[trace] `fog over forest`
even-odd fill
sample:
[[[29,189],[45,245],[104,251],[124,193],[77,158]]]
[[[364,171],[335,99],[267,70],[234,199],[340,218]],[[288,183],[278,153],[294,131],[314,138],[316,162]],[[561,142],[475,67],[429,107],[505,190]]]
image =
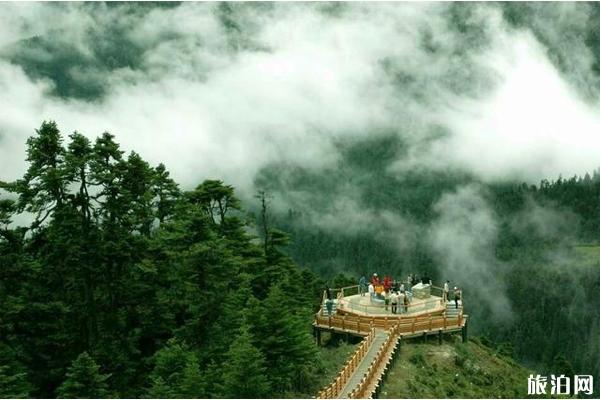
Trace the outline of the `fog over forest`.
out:
[[[376,4],[347,3],[285,4],[167,4],[162,6],[126,4],[6,4],[2,5],[0,80],[4,92],[0,122],[2,171],[14,177],[23,171],[24,140],[44,117],[55,119],[65,132],[76,130],[92,137],[106,130],[116,135],[126,148],[135,148],[151,161],[164,161],[176,178],[190,186],[202,178],[218,176],[250,191],[254,175],[265,165],[281,161],[313,169],[334,165],[340,157],[335,144],[392,134],[408,145],[405,155],[388,166],[399,173],[412,168],[466,170],[486,181],[513,178],[536,182],[543,178],[585,173],[598,167],[599,136],[597,55],[593,26],[598,21],[594,4]]]
[[[438,281],[448,279],[464,288],[476,332],[489,334],[494,325],[515,324],[514,275],[527,256],[568,280],[574,291],[582,290],[569,246],[597,240],[593,236],[579,236],[584,218],[555,198],[543,202],[528,192],[521,206],[506,211],[497,194],[506,185],[539,185],[540,181],[592,174],[600,165],[600,5],[586,3],[185,3],[2,3],[0,9],[0,180],[16,180],[26,171],[26,140],[44,120],[54,120],[65,136],[77,130],[91,140],[108,130],[126,151],[134,150],[153,165],[163,162],[174,180],[188,191],[206,179],[217,179],[233,186],[250,216],[258,213],[257,190],[268,191],[273,224],[291,233],[290,255],[295,262],[328,278],[342,272],[353,278],[374,272],[401,274],[429,271]],[[600,357],[585,355],[600,336],[600,323],[595,320],[572,362],[577,367],[600,372]],[[509,239],[531,236],[539,241],[527,245],[541,249],[551,241],[552,247],[534,256],[503,253]],[[581,314],[585,296],[564,309],[571,319]],[[518,349],[523,358],[537,363],[543,358]],[[506,330],[494,338],[510,340]]]

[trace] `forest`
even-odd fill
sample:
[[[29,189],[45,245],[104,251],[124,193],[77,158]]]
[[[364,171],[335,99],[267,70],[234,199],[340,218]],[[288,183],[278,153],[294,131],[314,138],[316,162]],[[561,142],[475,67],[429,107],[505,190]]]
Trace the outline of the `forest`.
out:
[[[405,277],[410,273],[429,273],[438,284],[448,279],[463,288],[467,312],[470,316],[470,333],[539,373],[600,374],[600,321],[598,317],[600,284],[600,171],[583,172],[581,176],[548,178],[534,184],[513,180],[487,182],[461,169],[448,170],[414,169],[398,173],[390,167],[407,156],[407,145],[397,135],[390,133],[352,143],[340,143],[337,150],[343,155],[337,164],[325,171],[275,164],[263,169],[254,184],[266,189],[285,204],[273,218],[293,239],[287,251],[298,265],[309,268],[323,278],[348,283],[373,272]],[[338,206],[332,199],[345,197],[353,201],[352,206]],[[445,247],[437,244],[442,240],[447,240]],[[466,246],[468,251],[454,251]]]
[[[82,398],[127,397],[212,397],[247,398],[282,396],[307,397],[314,393],[321,366],[310,331],[311,315],[325,284],[309,271],[298,269],[282,249],[288,237],[268,224],[267,202],[262,216],[264,236],[251,235],[233,188],[219,181],[205,181],[190,192],[181,190],[163,165],[151,166],[133,151],[126,156],[109,132],[92,142],[78,132],[64,138],[54,122],[45,122],[27,142],[28,169],[22,179],[0,184],[7,193],[0,202],[0,397],[45,397]],[[32,216],[26,226],[11,223],[19,214]]]
[[[334,172],[317,177],[312,172],[278,166],[265,170],[255,183],[258,189],[253,202],[242,202],[231,186],[218,180],[206,180],[190,191],[182,190],[162,164],[153,167],[134,152],[126,154],[108,132],[91,141],[79,132],[63,137],[55,122],[45,122],[27,141],[27,169],[21,180],[1,182],[0,215],[0,397],[119,397],[200,398],[312,397],[320,388],[324,364],[311,333],[312,314],[317,310],[324,287],[354,284],[361,274],[377,271],[398,275],[429,270],[437,283],[448,275],[431,250],[418,241],[400,252],[367,228],[343,235],[305,223],[307,209],[271,210],[275,198],[285,198],[286,184],[327,198],[341,181]],[[600,304],[600,255],[595,248],[600,232],[600,174],[588,175],[533,185],[513,182],[484,185],[483,196],[500,222],[493,248],[494,274],[505,283],[512,317],[500,318],[475,290],[479,282],[462,277],[473,333],[479,340],[541,373],[600,374],[600,322],[596,314]],[[421,224],[434,223],[441,213],[437,205],[444,193],[475,180],[466,174],[414,172],[400,177],[386,173],[382,165],[396,155],[389,141],[359,143],[347,150],[338,170],[373,171],[364,200],[371,205],[396,207]],[[537,215],[551,226],[541,230],[539,222],[525,215]]]

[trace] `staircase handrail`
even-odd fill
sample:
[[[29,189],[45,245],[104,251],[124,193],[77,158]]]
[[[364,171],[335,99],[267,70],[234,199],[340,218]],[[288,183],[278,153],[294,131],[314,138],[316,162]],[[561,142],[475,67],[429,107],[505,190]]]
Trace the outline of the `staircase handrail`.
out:
[[[366,374],[357,386],[350,394],[349,398],[362,398],[366,397],[367,393],[364,393],[379,370],[383,361],[397,341],[398,333],[397,325],[388,331],[388,335],[387,337],[378,350],[375,357],[367,370]]]
[[[342,369],[333,381],[333,382],[320,391],[317,398],[324,399],[329,399],[338,397],[352,375],[356,370],[366,355],[370,346],[372,345],[375,334],[375,329],[372,329],[352,355],[347,361]]]

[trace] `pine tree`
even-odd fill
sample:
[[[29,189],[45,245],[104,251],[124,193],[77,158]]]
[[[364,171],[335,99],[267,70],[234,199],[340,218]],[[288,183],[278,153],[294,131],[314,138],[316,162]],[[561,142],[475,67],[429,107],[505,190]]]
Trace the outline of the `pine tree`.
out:
[[[151,378],[151,385],[147,392],[147,398],[155,398],[159,399],[168,398],[174,398],[171,388],[167,386],[165,382],[162,377],[158,376]]]
[[[7,365],[0,365],[0,398],[30,398],[31,386],[27,379],[27,374],[24,372],[11,370],[11,368]]]
[[[104,398],[108,396],[108,386],[106,381],[110,375],[100,373],[100,368],[93,359],[87,352],[83,352],[74,361],[68,370],[65,380],[57,390],[57,396],[63,398]]]
[[[205,388],[204,379],[200,373],[199,365],[196,355],[191,351],[187,345],[175,339],[168,340],[167,346],[157,352],[155,356],[155,365],[149,377],[151,384],[147,392],[149,397],[174,398],[198,398],[205,397]]]
[[[267,371],[265,358],[259,349],[254,346],[247,325],[243,325],[240,330],[238,335],[231,345],[225,357],[221,382],[223,394],[228,398],[259,398],[270,397],[270,384],[266,376]]]
[[[314,343],[307,328],[307,320],[303,317],[303,313],[296,313],[294,309],[287,308],[296,302],[289,299],[288,293],[284,293],[278,285],[272,285],[267,298],[258,305],[255,301],[247,319],[252,325],[251,329],[256,338],[256,342],[264,354],[269,367],[268,372],[269,379],[273,386],[283,391],[299,391],[306,390],[307,383],[314,381],[315,374],[320,367],[320,363]]]
[[[180,396],[184,398],[203,398],[207,397],[206,392],[206,385],[204,376],[201,373],[195,356],[187,361],[184,369],[179,388],[180,388]]]

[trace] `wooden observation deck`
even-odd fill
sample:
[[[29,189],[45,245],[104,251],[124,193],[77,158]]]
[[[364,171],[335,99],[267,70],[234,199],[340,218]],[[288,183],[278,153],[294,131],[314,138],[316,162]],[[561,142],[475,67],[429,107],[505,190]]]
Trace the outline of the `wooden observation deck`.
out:
[[[463,341],[467,341],[467,315],[463,313],[463,304],[460,300],[457,308],[454,300],[444,301],[441,288],[431,286],[431,296],[420,299],[414,298],[407,307],[398,305],[398,314],[392,314],[390,305],[386,311],[384,304],[373,304],[368,293],[364,296],[358,293],[358,285],[339,289],[331,289],[335,299],[331,316],[324,305],[327,297],[324,291],[322,306],[315,318],[313,325],[316,338],[320,344],[321,330],[337,333],[364,337],[362,342],[331,384],[319,392],[317,398],[371,398],[376,395],[383,378],[403,340],[431,335],[437,335],[440,342],[443,334],[461,332]]]

